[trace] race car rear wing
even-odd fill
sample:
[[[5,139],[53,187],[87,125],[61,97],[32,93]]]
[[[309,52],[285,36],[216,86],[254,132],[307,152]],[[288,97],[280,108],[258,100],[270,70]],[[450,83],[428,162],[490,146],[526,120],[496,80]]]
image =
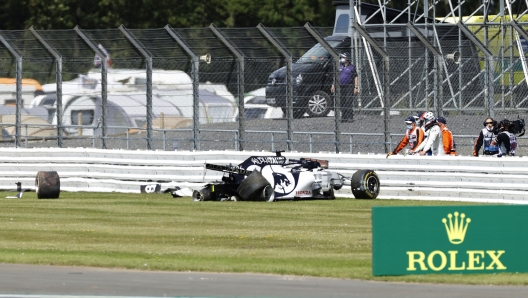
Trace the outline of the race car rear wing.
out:
[[[220,171],[228,173],[232,173],[245,175],[249,175],[252,171],[249,171],[239,167],[240,166],[230,166],[220,165],[210,164],[206,163],[205,166],[206,169]]]

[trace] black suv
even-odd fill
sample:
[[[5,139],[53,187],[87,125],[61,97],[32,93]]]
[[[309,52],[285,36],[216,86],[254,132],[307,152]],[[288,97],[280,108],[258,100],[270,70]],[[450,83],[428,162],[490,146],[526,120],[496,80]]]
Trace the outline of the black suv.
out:
[[[390,69],[389,74],[390,94],[395,100],[411,92],[414,99],[430,97],[431,90],[424,88],[423,81],[428,78],[431,83],[436,79],[432,71],[435,57],[431,53],[426,60],[425,54],[428,50],[422,41],[407,28],[408,15],[399,10],[385,8],[386,22],[394,25],[385,27],[379,6],[361,2],[361,20],[368,25],[368,34],[381,45],[385,45],[385,50],[390,57]],[[482,80],[474,80],[480,76],[480,58],[475,46],[465,35],[459,36],[459,29],[455,24],[445,23],[427,17],[428,31],[424,26],[425,18],[410,14],[417,29],[433,44],[442,49],[444,55],[457,53],[463,61],[448,61],[446,65],[448,76],[444,75],[444,80],[449,79],[448,83],[442,81],[443,101],[448,102],[456,96],[452,89],[464,91],[461,104],[469,105],[475,102],[475,94],[480,94],[483,89]],[[292,64],[292,68],[293,118],[301,118],[306,113],[312,117],[325,117],[334,108],[333,95],[330,90],[334,78],[335,66],[328,51],[321,45],[317,44],[305,53],[299,60]],[[348,11],[348,1],[334,1],[334,5],[347,7],[336,10],[341,12],[337,17],[334,35],[324,38],[339,53],[350,53],[349,15],[341,13]],[[284,67],[271,73],[267,81],[266,92],[267,105],[280,108],[285,112],[286,108],[286,68]],[[377,100],[379,91],[371,74],[372,65],[363,58],[356,67],[361,70],[361,92],[363,99]],[[374,50],[372,59],[378,71],[384,72],[383,58]],[[408,75],[410,70],[414,74],[410,83],[413,87],[409,90],[409,83],[402,77]],[[432,23],[441,24],[432,28]],[[423,75],[428,68],[427,75]]]
[[[331,96],[330,89],[333,82],[334,66],[330,54],[321,44],[317,44],[309,50],[298,60],[292,64],[293,113],[293,118],[301,118],[306,113],[311,117],[325,117],[333,108],[333,96]],[[267,104],[274,107],[280,107],[286,115],[286,68],[283,67],[270,74],[267,82],[266,91],[266,96]],[[339,53],[350,52],[350,38],[346,36],[331,36],[324,39]]]

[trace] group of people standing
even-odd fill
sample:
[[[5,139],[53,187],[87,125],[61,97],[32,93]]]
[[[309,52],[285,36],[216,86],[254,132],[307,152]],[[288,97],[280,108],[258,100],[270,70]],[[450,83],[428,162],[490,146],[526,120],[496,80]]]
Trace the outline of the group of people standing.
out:
[[[479,156],[480,149],[483,148],[483,155],[495,155],[499,157],[504,156],[502,155],[514,156],[517,145],[516,136],[510,130],[510,121],[506,119],[502,120],[498,125],[496,121],[491,118],[487,118],[484,122],[484,126],[474,144],[473,156]]]
[[[405,119],[406,128],[406,132],[399,144],[393,151],[388,153],[387,157],[391,155],[397,154],[408,145],[409,147],[407,154],[431,155],[435,156],[448,155],[456,155],[456,144],[454,140],[452,132],[446,127],[447,121],[444,117],[436,118],[432,112],[426,112],[419,115],[412,116]],[[483,148],[483,155],[494,155],[500,157],[505,155],[514,157],[517,146],[516,136],[510,131],[510,122],[506,119],[502,120],[499,124],[491,118],[487,118],[484,123],[485,128],[481,130],[479,136],[476,140],[474,145],[473,156],[478,156],[481,148]]]
[[[448,155],[457,155],[456,150],[456,146],[452,132],[446,127],[447,121],[444,117],[436,118],[432,112],[426,112],[409,117],[405,119],[406,131],[404,136],[398,145],[393,151],[388,153],[387,157],[398,153],[409,145],[408,154],[431,155],[435,156]],[[506,119],[502,120],[499,124],[491,118],[487,118],[484,122],[484,126],[474,144],[473,156],[479,156],[479,151],[483,147],[483,155],[494,155],[500,157],[505,155],[514,156],[517,145],[516,136],[510,130],[510,122]],[[340,83],[342,90],[341,110],[342,122],[353,122],[353,98],[359,94],[359,86],[356,68],[351,62],[350,56],[347,52],[340,54]],[[330,90],[333,95],[335,89],[333,83]]]
[[[432,155],[436,156],[443,155],[456,155],[456,146],[452,132],[446,127],[447,121],[444,117],[436,118],[432,112],[424,112],[426,113],[409,117],[404,120],[407,128],[406,132],[403,138],[395,149],[387,154],[387,157],[391,155],[397,154],[408,145],[410,149],[407,154]]]

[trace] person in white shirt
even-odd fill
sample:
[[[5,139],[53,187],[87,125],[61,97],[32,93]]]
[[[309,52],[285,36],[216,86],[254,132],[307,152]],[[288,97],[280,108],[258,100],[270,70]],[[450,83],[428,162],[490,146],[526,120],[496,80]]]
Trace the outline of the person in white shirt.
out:
[[[413,154],[426,155],[427,150],[431,149],[433,156],[439,156],[446,155],[444,151],[441,129],[440,128],[433,113],[431,112],[426,112],[423,117],[425,121],[425,133],[427,137],[425,139],[418,147],[413,150]]]

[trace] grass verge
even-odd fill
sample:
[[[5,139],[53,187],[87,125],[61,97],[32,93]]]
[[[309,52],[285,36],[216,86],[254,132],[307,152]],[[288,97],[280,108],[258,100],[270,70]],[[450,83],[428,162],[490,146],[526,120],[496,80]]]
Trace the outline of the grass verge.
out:
[[[388,277],[373,277],[371,266],[371,207],[376,206],[402,206],[467,205],[463,203],[428,201],[370,200],[339,199],[331,201],[305,201],[266,203],[248,202],[194,202],[189,198],[174,198],[169,194],[68,193],[63,191],[59,200],[38,200],[35,193],[25,193],[22,199],[4,199],[0,211],[0,262],[13,263],[108,267],[150,270],[228,272],[248,272],[392,281],[443,283],[515,285],[528,285],[528,274],[426,275]],[[0,192],[0,197],[4,198],[13,192]]]

